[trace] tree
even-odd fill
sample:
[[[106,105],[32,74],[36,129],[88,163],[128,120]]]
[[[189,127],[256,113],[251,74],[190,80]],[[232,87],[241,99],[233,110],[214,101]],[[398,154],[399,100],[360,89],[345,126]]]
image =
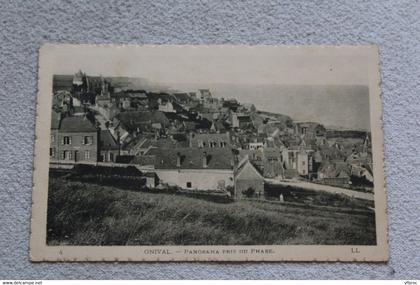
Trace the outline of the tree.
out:
[[[255,189],[251,187],[249,187],[249,188],[243,191],[243,193],[246,197],[250,198],[254,196],[255,192]]]
[[[234,187],[230,185],[229,184],[226,188],[226,190],[229,194],[230,192],[230,196],[234,196]]]

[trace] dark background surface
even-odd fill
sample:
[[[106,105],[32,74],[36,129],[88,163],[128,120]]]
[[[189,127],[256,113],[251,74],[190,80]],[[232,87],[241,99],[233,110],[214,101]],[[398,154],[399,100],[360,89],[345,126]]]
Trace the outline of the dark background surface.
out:
[[[225,278],[271,279],[284,278],[300,279],[355,278],[389,278],[407,279],[420,278],[420,239],[419,235],[420,183],[419,143],[420,111],[419,87],[420,71],[420,3],[416,1],[289,1],[175,1],[57,1],[0,1],[0,132],[2,136],[0,143],[0,279],[118,279]],[[30,229],[31,197],[38,58],[38,48],[45,42],[60,43],[206,44],[376,44],[380,47],[385,133],[385,163],[387,180],[391,259],[388,264],[360,263],[236,263],[229,264],[203,263],[48,263],[32,264],[28,255]]]

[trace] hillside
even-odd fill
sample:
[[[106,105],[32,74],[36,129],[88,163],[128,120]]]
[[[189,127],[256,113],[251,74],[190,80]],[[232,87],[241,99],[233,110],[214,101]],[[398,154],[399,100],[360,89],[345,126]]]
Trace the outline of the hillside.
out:
[[[345,212],[327,210],[317,207],[304,206],[298,207],[253,201],[241,201],[230,203],[217,203],[199,199],[168,194],[139,192],[118,189],[114,187],[107,187],[52,178],[50,182],[48,205],[48,244],[97,245],[205,245],[298,244],[345,244],[358,245],[375,243],[374,220],[373,214],[367,213],[350,214]]]

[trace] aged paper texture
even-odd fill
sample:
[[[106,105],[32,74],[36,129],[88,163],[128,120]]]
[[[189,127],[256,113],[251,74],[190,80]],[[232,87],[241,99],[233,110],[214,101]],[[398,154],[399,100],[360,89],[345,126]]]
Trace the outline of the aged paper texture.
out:
[[[31,261],[388,261],[386,195],[383,162],[383,141],[378,48],[374,46],[125,46],[105,45],[58,45],[46,44],[39,51],[39,89],[37,111],[30,255]]]

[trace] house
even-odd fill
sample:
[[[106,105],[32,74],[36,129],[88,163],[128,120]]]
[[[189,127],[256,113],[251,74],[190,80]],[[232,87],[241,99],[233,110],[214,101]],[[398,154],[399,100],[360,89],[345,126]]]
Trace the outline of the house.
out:
[[[163,112],[157,111],[129,111],[120,113],[117,117],[120,121],[124,128],[126,130],[130,133],[137,132],[135,133],[150,132],[154,132],[152,125],[154,123],[160,123],[163,129],[169,127],[170,122]]]
[[[144,90],[129,90],[125,92],[131,100],[131,105],[132,107],[137,109],[142,108],[147,108],[148,106],[149,100],[147,94],[148,93]]]
[[[188,147],[186,148],[153,148],[146,154],[155,156],[154,169],[161,184],[166,184],[172,186],[176,186],[185,189],[214,190],[219,190],[224,191],[229,186],[234,186],[234,156],[231,150],[226,148],[204,148]]]
[[[167,102],[159,102],[158,110],[162,112],[169,113],[175,113],[176,111],[173,105],[170,101],[165,101]]]
[[[64,112],[70,112],[74,105],[73,102],[74,102],[73,97],[72,97],[70,92],[66,91],[58,91],[54,93],[52,101],[53,107],[53,108],[58,110],[59,109]]]
[[[74,117],[63,117],[59,123],[57,123],[57,116],[53,114],[51,125],[50,161],[65,162],[77,163],[78,162],[98,162],[98,131],[92,122],[91,122],[85,117],[78,116]]]
[[[151,139],[141,136],[139,136],[128,145],[127,148],[129,152],[130,155],[142,155],[146,153],[152,146],[153,142],[152,143]]]
[[[118,117],[118,113],[116,116],[114,116],[110,124],[109,128],[108,128],[110,132],[117,141],[119,141],[120,145],[121,145],[128,142],[129,141],[131,137],[129,132],[126,129],[123,123],[116,117]]]
[[[118,107],[122,109],[126,110],[130,109],[131,105],[131,99],[127,94],[123,93],[121,94],[117,94],[119,95],[117,101]]]
[[[59,155],[58,150],[60,145],[59,142],[59,134],[58,136],[60,125],[62,113],[56,112],[53,108],[51,116],[50,135],[50,144],[49,153],[50,161],[58,161],[59,159]]]
[[[95,104],[97,108],[108,108],[112,106],[111,97],[109,94],[105,94],[107,95],[102,95],[96,96],[95,100]]]
[[[184,121],[182,122],[183,126],[183,130],[186,132],[192,132],[196,131],[198,124],[197,122],[193,121]]]
[[[312,160],[312,156],[310,155],[313,151],[311,148],[306,146],[305,141],[301,141],[303,142],[298,146],[293,145],[289,147],[282,150],[283,165],[285,170],[285,174],[286,178],[292,178],[299,175],[302,176],[308,176],[310,172],[312,172],[313,163]]]
[[[222,120],[213,120],[211,127],[210,126],[210,131],[213,132],[221,133],[222,132],[226,132],[227,129],[225,125]]]
[[[276,147],[263,147],[265,148],[261,149],[263,157],[263,176],[269,178],[280,178],[280,179],[284,178],[283,158],[281,149],[280,149]]]
[[[350,181],[351,175],[351,167],[347,163],[340,161],[333,161],[331,162],[327,161],[322,163],[318,170],[318,179],[319,181],[329,185],[340,186],[348,185]]]
[[[125,90],[120,92],[112,94],[113,103],[115,100],[115,104],[120,108],[125,110],[136,109],[146,109],[148,105],[148,101],[149,101],[146,91],[142,90]]]
[[[138,168],[142,169],[146,169],[153,170],[154,172],[155,167],[156,155],[155,155],[141,154],[143,155],[138,155],[132,156],[132,158],[127,162],[125,163],[128,163],[136,165]]]
[[[304,137],[308,144],[313,145],[324,145],[327,143],[326,130],[324,126],[318,123],[312,122],[297,122],[295,126],[296,130],[296,134],[302,137]]]
[[[177,102],[180,104],[186,105],[187,104],[191,101],[190,95],[189,95],[186,93],[173,93],[173,95]]]
[[[244,129],[249,128],[253,126],[253,123],[251,118],[249,115],[241,113],[232,113],[232,119],[231,117],[232,127],[235,128]]]
[[[199,96],[202,103],[204,102],[208,102],[212,99],[212,95],[209,89],[199,89]]]
[[[115,162],[117,158],[120,154],[120,146],[116,139],[114,138],[109,130],[101,130],[99,139],[100,143],[99,145],[100,155],[99,161],[106,162]]]
[[[203,110],[198,112],[198,116],[201,118],[207,119],[209,121],[217,120],[219,118],[220,114],[218,111]]]
[[[250,103],[246,103],[242,104],[242,109],[243,109],[248,112],[255,112],[256,110],[256,108],[254,104]]]
[[[367,165],[371,165],[372,163],[372,157],[366,152],[352,152],[348,157],[347,155],[346,162],[348,162],[350,164],[360,166]]]
[[[250,142],[248,145],[248,149],[252,150],[256,150],[264,147],[264,143],[262,142]]]
[[[263,177],[270,178],[283,178],[284,174],[282,152],[279,148],[265,147],[255,150],[249,150],[251,149],[243,150],[239,150],[238,156],[241,161],[244,157],[248,157],[248,159],[257,170],[261,173]]]
[[[370,168],[368,167],[363,167],[355,165],[351,165],[351,175],[356,177],[363,178],[367,181],[371,182],[372,183],[374,182],[374,178]]]
[[[230,111],[236,112],[240,105],[236,99],[226,99],[228,100],[223,100],[222,105],[222,106],[228,110],[232,110]]]
[[[107,120],[112,121],[120,112],[120,110],[115,104],[111,103],[111,105],[104,104],[103,106],[97,106],[96,110],[103,116],[105,120]]]
[[[246,155],[238,164],[235,170],[235,190],[234,195],[237,200],[243,197],[261,197],[264,193],[264,179],[263,177],[252,164],[249,160]]]
[[[147,95],[150,109],[157,110],[159,107],[159,105],[165,102],[172,102],[174,101],[174,97],[171,95],[167,93],[163,92],[147,92]]]
[[[191,147],[206,148],[225,148],[230,146],[231,145],[230,136],[229,132],[223,133],[195,133],[191,132],[189,138],[189,146]]]

